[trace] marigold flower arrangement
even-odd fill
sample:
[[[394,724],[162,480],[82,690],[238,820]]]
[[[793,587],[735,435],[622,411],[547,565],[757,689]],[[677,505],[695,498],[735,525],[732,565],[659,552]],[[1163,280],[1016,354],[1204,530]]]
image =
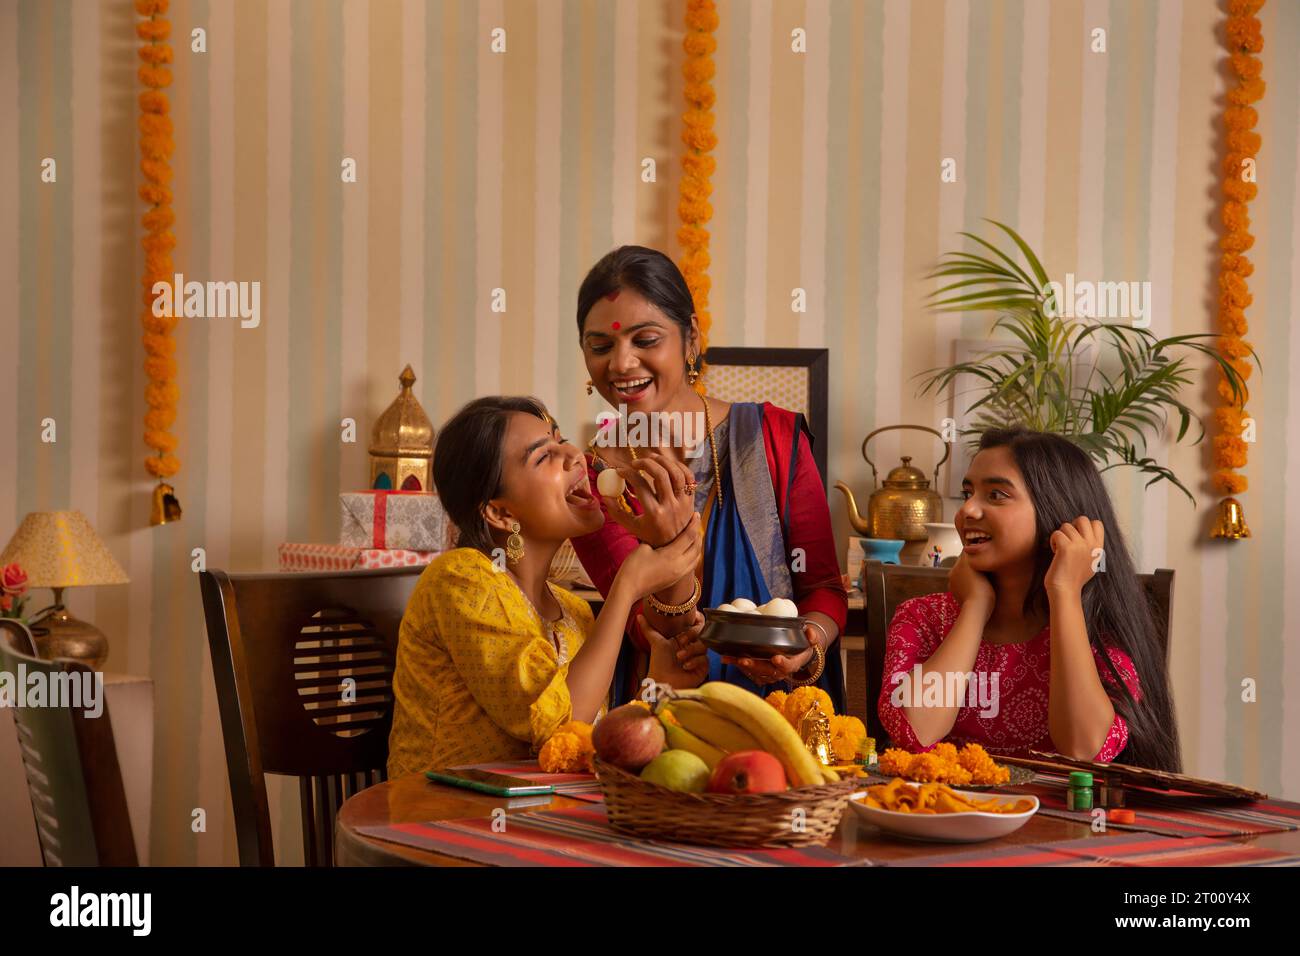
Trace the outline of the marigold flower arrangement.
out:
[[[592,725],[579,721],[570,721],[558,727],[556,731],[543,745],[539,753],[538,762],[542,771],[549,773],[584,773],[593,772],[591,759],[595,753],[592,741]]]
[[[974,785],[993,785],[1005,783],[1011,778],[1009,768],[997,764],[981,745],[974,743],[965,744],[960,751],[951,742],[940,742],[930,751],[914,754],[898,748],[887,749],[879,758],[878,772],[886,776],[898,776],[915,782],[944,783],[955,786]]]
[[[153,315],[154,285],[159,282],[172,283],[174,274],[171,253],[176,244],[170,182],[174,173],[168,161],[175,150],[168,98],[163,91],[172,81],[173,49],[166,41],[172,25],[164,17],[170,0],[135,0],[135,10],[144,19],[137,24],[137,34],[144,43],[137,49],[141,63],[136,74],[146,90],[139,95],[140,168],[144,179],[138,193],[149,208],[143,216],[145,265],[142,277],[144,366],[149,382],[144,393],[149,410],[145,417],[144,442],[154,452],[144,460],[147,471],[160,480],[175,475],[181,464],[174,454],[178,442],[170,430],[176,418],[176,406],[179,396],[174,333],[176,317]]]
[[[1225,361],[1245,380],[1250,377],[1252,346],[1243,338],[1248,331],[1245,310],[1253,300],[1245,280],[1254,272],[1253,263],[1243,254],[1253,246],[1247,204],[1257,195],[1257,184],[1246,174],[1261,146],[1261,137],[1253,131],[1259,117],[1256,109],[1249,105],[1263,98],[1262,61],[1256,56],[1264,47],[1260,20],[1255,16],[1265,0],[1230,0],[1224,37],[1236,85],[1228,91],[1224,117],[1227,153],[1224,159],[1223,201],[1221,216],[1225,231],[1220,243],[1222,251],[1219,274],[1219,350]],[[1247,444],[1243,438],[1247,392],[1241,393],[1221,372],[1217,390],[1224,403],[1214,414],[1219,433],[1213,438],[1213,486],[1217,493],[1231,495],[1247,490],[1248,479],[1237,472],[1247,464]]]
[[[768,694],[765,700],[780,712],[795,729],[799,730],[803,717],[814,703],[829,717],[831,728],[831,750],[836,759],[845,764],[854,762],[874,751],[875,741],[867,735],[866,727],[859,718],[849,715],[835,715],[831,698],[827,692],[817,687],[807,686],[798,688],[789,693],[778,690]]]
[[[701,356],[707,347],[711,316],[708,309],[710,282],[708,271],[710,265],[708,224],[713,212],[709,199],[712,189],[710,178],[716,169],[716,160],[708,154],[718,145],[712,110],[716,97],[711,81],[716,71],[712,56],[718,44],[713,34],[719,22],[714,0],[688,0],[686,12],[687,33],[683,42],[686,58],[683,68],[685,81],[684,94],[687,105],[683,118],[682,140],[687,150],[682,159],[683,174],[679,188],[679,216],[682,224],[676,235],[683,250],[680,267],[692,296],[699,322]],[[701,395],[706,391],[701,378],[694,387]]]

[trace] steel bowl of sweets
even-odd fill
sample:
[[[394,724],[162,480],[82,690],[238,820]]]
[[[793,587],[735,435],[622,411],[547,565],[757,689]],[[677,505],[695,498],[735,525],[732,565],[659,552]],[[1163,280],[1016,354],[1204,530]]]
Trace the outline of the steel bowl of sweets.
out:
[[[805,618],[800,617],[793,601],[783,598],[775,598],[760,607],[747,598],[736,598],[731,601],[703,611],[706,622],[698,638],[709,649],[726,656],[764,659],[779,655],[796,655],[807,650],[808,642],[804,632]]]

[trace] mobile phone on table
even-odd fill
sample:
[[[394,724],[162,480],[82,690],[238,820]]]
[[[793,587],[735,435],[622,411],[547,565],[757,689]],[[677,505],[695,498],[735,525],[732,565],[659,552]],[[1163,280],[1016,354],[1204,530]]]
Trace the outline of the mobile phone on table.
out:
[[[500,796],[527,796],[554,793],[553,785],[533,781],[525,778],[496,773],[469,767],[445,768],[427,771],[426,777],[435,782]]]

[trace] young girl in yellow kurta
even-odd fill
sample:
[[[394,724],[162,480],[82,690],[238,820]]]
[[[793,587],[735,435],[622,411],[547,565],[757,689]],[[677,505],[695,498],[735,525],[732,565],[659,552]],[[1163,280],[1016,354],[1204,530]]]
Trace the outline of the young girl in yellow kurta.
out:
[[[673,541],[657,550],[642,544],[622,565],[598,618],[585,601],[546,580],[551,561],[563,541],[599,529],[604,518],[591,488],[582,451],[562,439],[547,411],[532,398],[487,397],[469,403],[441,429],[434,457],[434,480],[442,504],[459,531],[461,546],[437,558],[423,571],[401,623],[394,686],[395,704],[388,763],[389,776],[488,761],[527,758],[567,720],[593,721],[605,702],[628,616],[637,600],[681,577],[700,560],[700,536],[697,518]],[[651,678],[661,683],[694,686],[707,659],[696,638],[704,619],[692,610],[692,628],[670,641],[652,631]]]

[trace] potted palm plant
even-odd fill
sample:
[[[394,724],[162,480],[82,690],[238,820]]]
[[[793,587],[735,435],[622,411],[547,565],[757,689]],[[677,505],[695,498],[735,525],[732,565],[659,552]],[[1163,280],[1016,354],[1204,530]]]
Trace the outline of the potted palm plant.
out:
[[[966,411],[974,417],[961,436],[975,444],[986,429],[1016,425],[1061,434],[1087,451],[1102,471],[1131,467],[1151,477],[1147,485],[1169,480],[1195,503],[1195,498],[1175,473],[1149,455],[1149,446],[1164,435],[1172,420],[1178,420],[1176,441],[1182,442],[1195,425],[1195,444],[1205,437],[1202,419],[1179,396],[1201,373],[1192,363],[1199,355],[1212,359],[1223,372],[1239,405],[1247,394],[1244,381],[1214,348],[1215,333],[1193,333],[1160,338],[1138,325],[1071,316],[1034,251],[1010,226],[988,219],[1015,244],[1009,252],[971,232],[959,233],[979,245],[980,252],[947,252],[928,278],[953,280],[929,294],[934,311],[996,311],[990,335],[999,330],[1010,334],[970,361],[924,371],[921,395],[948,390],[961,375],[970,375],[977,384]]]

